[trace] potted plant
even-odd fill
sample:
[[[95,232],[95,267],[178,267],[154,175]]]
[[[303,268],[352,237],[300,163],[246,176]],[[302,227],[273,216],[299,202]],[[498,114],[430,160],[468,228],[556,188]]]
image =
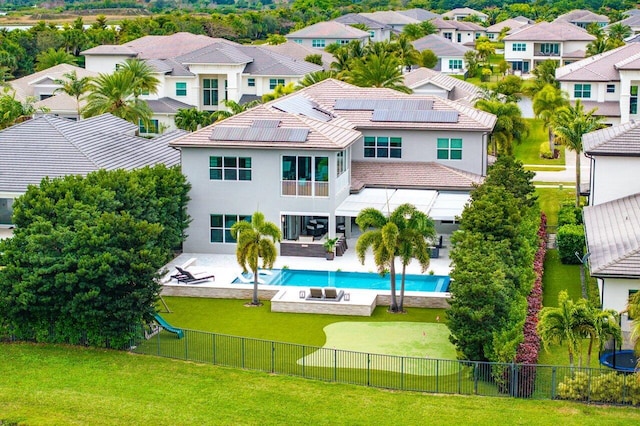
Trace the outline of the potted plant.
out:
[[[334,251],[338,238],[330,238],[327,236],[323,244],[324,247],[326,252],[326,259],[329,260],[333,260],[335,255]]]

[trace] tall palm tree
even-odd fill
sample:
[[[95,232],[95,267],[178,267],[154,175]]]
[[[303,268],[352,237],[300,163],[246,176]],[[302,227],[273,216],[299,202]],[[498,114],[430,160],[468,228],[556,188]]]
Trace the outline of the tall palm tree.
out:
[[[138,97],[144,93],[156,93],[160,82],[154,75],[154,69],[144,61],[137,59],[127,59],[116,72],[129,73],[133,76],[134,85],[133,90],[134,97]]]
[[[336,72],[329,70],[330,71],[320,70],[321,71],[316,71],[305,75],[303,79],[298,82],[296,89],[299,89],[310,86],[319,82],[327,79],[336,77]]]
[[[405,93],[412,93],[411,89],[403,84],[404,80],[400,68],[400,61],[395,57],[385,52],[380,54],[371,54],[362,59],[358,59],[354,60],[353,67],[346,77],[348,82],[361,87],[371,87],[388,88]]]
[[[116,116],[124,119],[137,125],[141,121],[147,124],[152,116],[152,112],[145,101],[141,100],[133,95],[137,92],[136,85],[137,81],[132,73],[126,72],[116,72],[112,74],[101,74],[91,82],[91,86],[87,98],[87,102],[82,112],[85,117],[90,117],[106,113],[110,113]]]
[[[192,132],[211,123],[212,119],[210,113],[206,111],[199,111],[195,108],[184,108],[178,109],[174,120],[178,128]]]
[[[630,27],[619,22],[614,23],[608,26],[608,37],[615,40],[624,41],[625,38],[630,37],[633,33]]]
[[[618,313],[612,309],[602,310],[592,307],[593,323],[595,331],[594,336],[590,341],[587,362],[587,366],[590,366],[590,360],[594,341],[597,341],[599,352],[603,351],[606,342],[612,338],[617,342],[622,342],[622,334],[618,319],[619,317]]]
[[[546,350],[550,344],[562,344],[566,342],[568,351],[570,367],[574,367],[574,357],[578,349],[578,337],[574,325],[574,313],[575,309],[574,302],[568,297],[568,293],[564,290],[559,293],[558,300],[558,307],[546,307],[541,310],[539,316],[539,321],[537,327],[537,331]]]
[[[61,86],[53,92],[63,92],[76,99],[77,113],[77,119],[81,120],[80,103],[80,99],[90,88],[91,79],[87,77],[78,78],[76,71],[75,70],[68,73],[63,74],[64,79],[57,79],[53,81]]]
[[[551,123],[558,109],[568,104],[568,100],[565,92],[563,92],[553,86],[554,85],[547,84],[543,88],[534,95],[532,105],[534,113],[536,117],[543,120],[543,124],[548,129],[549,147],[552,153],[554,150],[554,134]]]
[[[580,185],[581,179],[580,160],[582,149],[582,136],[587,133],[597,130],[602,126],[602,117],[595,116],[596,108],[584,113],[584,108],[579,98],[573,106],[566,106],[558,109],[552,125],[555,132],[559,139],[561,139],[565,146],[576,153],[576,207],[580,207]]]
[[[262,102],[267,102],[292,93],[295,91],[295,85],[293,81],[283,86],[280,84],[276,86],[273,92],[262,95]]]
[[[418,63],[420,59],[420,54],[415,48],[412,44],[409,38],[404,35],[400,35],[398,39],[392,44],[394,52],[399,59],[401,64],[406,67],[410,67],[410,66]]]
[[[62,48],[56,50],[50,47],[48,50],[38,53],[36,57],[36,71],[41,71],[57,65],[65,63],[68,64],[76,65],[77,61],[76,57],[68,53]]]
[[[216,111],[211,114],[212,121],[216,121],[224,119],[240,113],[250,109],[262,103],[261,100],[256,100],[258,99],[242,104],[232,100],[222,100],[221,103],[229,109],[227,110],[220,110]]]
[[[261,304],[258,299],[258,281],[259,275],[258,271],[260,258],[262,259],[262,268],[271,269],[275,262],[277,255],[277,249],[275,243],[280,241],[282,237],[280,229],[274,223],[266,221],[264,215],[260,212],[256,212],[252,215],[251,222],[243,221],[239,221],[232,225],[230,232],[232,237],[237,241],[236,258],[245,273],[248,269],[252,270],[254,282],[252,300],[251,305],[257,306]]]
[[[492,113],[498,117],[491,136],[491,148],[494,155],[501,154],[511,155],[513,152],[513,143],[521,141],[528,131],[528,127],[526,122],[522,117],[521,111],[517,104],[510,102],[503,103],[500,99],[481,99],[476,102],[475,107],[486,112]]]

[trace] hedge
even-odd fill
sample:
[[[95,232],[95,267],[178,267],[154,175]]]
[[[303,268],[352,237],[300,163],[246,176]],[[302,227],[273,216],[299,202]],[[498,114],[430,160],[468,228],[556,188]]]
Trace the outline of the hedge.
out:
[[[565,225],[558,228],[556,240],[560,259],[563,264],[580,264],[581,260],[575,255],[576,251],[582,259],[586,243],[583,226],[575,224],[577,225]]]

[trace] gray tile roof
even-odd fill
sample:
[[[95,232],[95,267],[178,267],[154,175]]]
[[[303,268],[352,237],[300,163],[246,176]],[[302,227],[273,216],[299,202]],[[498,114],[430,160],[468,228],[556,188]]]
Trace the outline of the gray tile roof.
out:
[[[500,33],[501,30],[506,27],[510,28],[510,30],[514,30],[533,23],[535,22],[527,18],[519,17],[523,19],[511,18],[507,19],[503,21],[497,23],[486,28],[486,33]]]
[[[412,17],[407,16],[395,11],[377,11],[379,12],[365,13],[361,13],[361,15],[378,22],[383,23],[389,25],[399,25],[416,24],[421,22],[421,21]]]
[[[573,10],[557,17],[555,21],[562,21],[574,23],[588,23],[592,22],[607,23],[609,22],[609,18],[607,16],[596,14],[588,10]]]
[[[288,41],[277,45],[269,45],[267,44],[259,46],[263,49],[266,49],[297,60],[303,60],[310,55],[321,55],[323,69],[329,70],[332,62],[335,60],[334,56],[325,50],[312,48],[292,41]]]
[[[96,55],[120,55],[133,57],[137,56],[138,52],[129,47],[125,45],[101,45],[82,51],[80,55],[87,55],[85,54]]]
[[[630,27],[636,27],[640,26],[640,14],[636,14],[615,23],[616,24],[626,25]],[[604,31],[608,31],[613,24],[610,24],[602,28]]]
[[[172,98],[167,97],[163,97],[158,99],[152,100],[146,100],[147,104],[154,113],[159,114],[173,114],[177,113],[178,109],[186,109],[195,108],[195,106],[181,102]]]
[[[617,101],[607,101],[603,102],[591,101],[585,101],[581,103],[584,107],[584,111],[588,111],[595,108],[597,109],[595,114],[599,116],[612,117],[621,117],[620,108],[620,103]]]
[[[585,82],[592,81],[611,82],[620,81],[617,65],[623,66],[627,63],[629,58],[633,58],[640,53],[640,44],[636,43],[631,43],[615,49],[592,56],[565,66],[559,67],[556,71],[556,78],[560,81],[570,81]]]
[[[23,101],[30,96],[34,96],[38,83],[43,84],[45,80],[65,79],[64,74],[75,71],[78,78],[89,77],[97,77],[98,73],[87,70],[83,68],[68,64],[60,64],[44,70],[16,79],[12,80],[6,83],[16,92],[16,99]],[[53,83],[51,80],[49,83]]]
[[[401,14],[420,21],[427,21],[432,19],[442,17],[438,14],[424,9],[416,8],[412,8],[414,9],[400,10],[396,12]]]
[[[369,29],[373,30],[378,29],[392,29],[389,25],[379,22],[364,16],[358,13],[349,13],[333,20],[333,21],[348,25],[358,24],[362,24],[366,25]]]
[[[306,27],[300,30],[292,32],[286,35],[286,39],[311,38],[345,39],[369,39],[369,33],[342,23],[334,21],[328,21],[326,22],[320,22]]]
[[[85,175],[90,172],[100,169],[132,169],[154,164],[163,163],[169,166],[180,164],[180,154],[165,143],[133,136],[137,126],[109,114],[99,116],[77,122],[49,115],[38,117],[0,131],[0,191],[18,193],[23,193],[29,184],[38,184],[45,177],[58,177],[71,174]]]
[[[471,14],[486,18],[488,17],[488,15],[482,12],[473,9],[468,7],[464,7],[462,8],[455,8],[446,13],[442,14],[443,17],[454,18],[455,15],[465,15],[463,14],[469,15]]]
[[[410,88],[414,89],[427,84],[432,84],[442,88],[448,91],[449,95],[448,99],[453,100],[463,99],[467,101],[471,102],[481,95],[481,91],[479,87],[466,81],[458,79],[428,68],[420,67],[404,75],[405,85]]]
[[[585,207],[583,211],[588,250],[591,254],[589,258],[590,271],[592,276],[603,277],[640,277],[640,194],[637,194],[594,206]]]
[[[586,30],[564,21],[559,21],[555,22],[542,22],[524,27],[505,37],[504,40],[511,41],[538,41],[542,42],[547,41],[585,41],[589,42],[595,40],[595,36],[589,34]]]
[[[246,55],[252,58],[252,62],[247,65],[244,72],[259,76],[302,76],[312,72],[320,71],[324,67],[308,62],[303,59],[296,59],[284,54],[263,47],[255,46],[239,46],[238,49]]]
[[[174,58],[197,50],[203,47],[216,43],[223,43],[229,45],[238,45],[238,43],[220,38],[212,38],[204,35],[200,35],[184,32],[180,32],[170,35],[155,35],[145,36],[123,44],[138,53],[138,57],[142,59],[163,59]]]
[[[640,9],[636,9],[638,8],[634,9],[630,9],[622,13],[629,16],[631,16],[640,15]]]
[[[583,135],[583,149],[585,153],[596,155],[640,156],[640,122],[631,121],[626,123],[605,128]]]
[[[418,51],[431,50],[439,57],[463,57],[465,53],[471,49],[460,44],[453,42],[438,35],[432,34],[416,40],[412,42],[413,45]]]
[[[235,46],[226,43],[216,42],[176,57],[175,60],[183,64],[245,64],[250,63],[253,59],[245,54]]]

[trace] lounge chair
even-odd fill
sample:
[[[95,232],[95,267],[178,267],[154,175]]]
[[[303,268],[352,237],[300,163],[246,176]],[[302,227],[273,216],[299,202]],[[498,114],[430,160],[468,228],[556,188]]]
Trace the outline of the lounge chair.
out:
[[[338,293],[337,289],[333,288],[325,288],[324,290],[325,300],[338,301],[340,301],[344,293],[341,289]]]
[[[239,273],[241,274],[238,274],[237,279],[244,284],[254,284],[253,274],[251,272],[248,276],[243,273]],[[263,284],[265,283],[263,279],[261,277],[260,279],[261,272],[259,272],[258,275],[258,282],[259,284]]]
[[[322,288],[310,288],[308,299],[320,300],[324,299],[324,295],[323,290]]]
[[[189,284],[193,284],[209,280],[215,280],[215,275],[207,275],[207,272],[193,273],[182,268],[178,266],[176,266],[178,273],[170,277],[176,279],[180,283]]]

